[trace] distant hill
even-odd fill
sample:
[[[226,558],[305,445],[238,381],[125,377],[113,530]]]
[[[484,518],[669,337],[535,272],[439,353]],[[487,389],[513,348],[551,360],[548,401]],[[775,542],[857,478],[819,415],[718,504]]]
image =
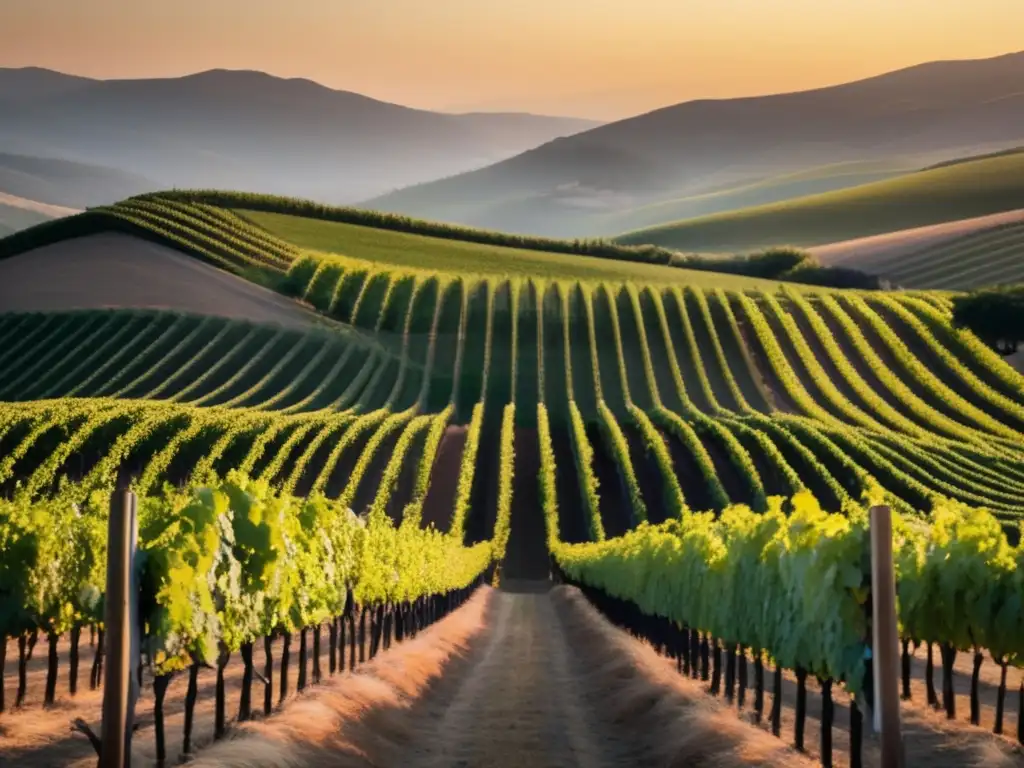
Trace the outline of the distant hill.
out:
[[[30,227],[50,219],[51,217],[30,209],[8,205],[0,200],[0,238],[22,229]]]
[[[138,175],[111,168],[63,160],[0,153],[0,194],[11,195],[52,205],[76,208],[82,208],[113,203],[121,199],[160,188],[157,183]]]
[[[1000,157],[1017,154],[1024,153],[1024,147],[1013,147],[999,151],[977,155],[969,155],[962,157],[949,159],[930,165],[925,170],[952,166],[966,162],[970,162],[975,160]]]
[[[451,115],[407,108],[348,92],[333,90],[308,80],[277,78],[260,72],[215,70],[179,78],[97,81],[34,69],[0,69],[0,151],[22,155],[58,158],[123,170],[155,181],[157,187],[225,187],[310,197],[333,203],[349,202],[408,185],[477,168],[509,157],[550,140],[596,126],[594,121],[523,114],[481,114]]]
[[[721,190],[659,202],[602,217],[609,231],[615,233],[659,224],[668,221],[691,218],[856,186],[886,179],[917,169],[907,166],[906,161],[889,161],[839,163],[778,176]]]
[[[605,233],[611,219],[631,216],[637,210],[726,189],[736,189],[784,175],[835,164],[887,161],[918,167],[956,155],[995,151],[1024,143],[1024,52],[983,60],[933,62],[847,84],[794,93],[748,98],[690,101],[554,141],[487,168],[370,199],[364,203],[368,207],[477,226],[563,236]],[[681,212],[666,205],[666,222]],[[776,201],[792,195],[782,186]]]
[[[907,174],[891,179],[841,190],[676,222],[626,233],[615,239],[623,244],[653,244],[681,250],[724,251],[744,251],[771,245],[813,246],[1012,210],[1024,207],[1024,153],[1015,153],[980,159]]]
[[[45,203],[37,200],[27,199],[0,191],[0,238],[17,231],[54,219],[72,215],[80,212],[75,209]]]
[[[1024,281],[1024,208],[986,216],[947,222],[937,225],[901,230],[882,235],[828,244],[810,250],[823,263],[859,269],[888,279],[892,284],[908,288],[934,288],[961,290]]]

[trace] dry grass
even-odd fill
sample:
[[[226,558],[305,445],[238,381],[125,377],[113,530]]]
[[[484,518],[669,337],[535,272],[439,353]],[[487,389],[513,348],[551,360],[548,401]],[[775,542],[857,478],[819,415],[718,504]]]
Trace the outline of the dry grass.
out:
[[[442,679],[452,663],[467,655],[471,641],[482,632],[494,592],[484,587],[462,608],[416,638],[386,652],[354,674],[338,677],[290,703],[281,713],[265,721],[245,724],[234,730],[231,738],[215,744],[202,752],[189,764],[198,768],[220,766],[288,768],[302,766],[402,766],[419,736],[414,727],[418,719],[408,717],[410,707]],[[138,750],[136,764],[151,763],[152,755]]]
[[[517,768],[633,766],[707,768],[813,766],[820,705],[816,686],[808,685],[807,756],[790,749],[793,722],[790,689],[783,710],[783,740],[747,720],[748,715],[706,694],[706,684],[681,676],[671,661],[607,623],[574,588],[558,587],[552,590],[479,591],[464,607],[419,636],[388,651],[351,674],[343,674],[290,700],[272,717],[235,726],[227,740],[213,743],[210,711],[197,712],[197,766],[244,766],[248,768],[290,768],[294,766],[401,766],[405,768]],[[1011,742],[960,722],[949,722],[925,706],[903,704],[907,765],[934,768],[1005,768],[1024,764],[1024,753]],[[11,728],[25,743],[34,720],[45,726],[41,740],[54,739],[53,726],[98,703],[98,695],[88,691],[81,698],[61,703],[60,715],[39,708],[0,717],[0,765],[90,766],[95,763],[81,737],[14,754],[9,749]],[[847,764],[846,695],[837,690],[837,722],[833,731],[836,766]],[[133,761],[137,766],[154,764],[151,728],[136,737]],[[870,736],[865,746],[865,766],[878,765],[877,743]],[[180,744],[180,713],[173,713],[168,747]],[[212,707],[212,692],[206,691],[199,701]],[[33,684],[38,684],[41,670],[33,668]]]
[[[672,673],[656,653],[607,624],[575,590],[560,588],[547,595],[482,592],[465,609],[423,636],[368,666],[359,674],[337,680],[296,701],[269,721],[242,726],[231,740],[214,745],[200,755],[193,765],[280,768],[304,765],[361,766],[396,766],[450,763],[469,766],[526,764],[510,743],[551,748],[550,766],[570,753],[574,764],[725,768],[736,766],[796,766],[812,764],[773,737],[740,721],[705,696],[699,686]],[[533,705],[542,710],[548,701],[559,702],[546,717],[554,720],[562,710],[586,710],[571,716],[573,723],[548,723],[542,728],[511,711],[505,724],[481,723],[473,712],[499,708],[507,702],[508,691],[488,684],[503,674],[532,681]],[[516,659],[502,653],[501,665],[486,663],[493,649],[508,650],[505,635],[515,637]],[[572,753],[559,752],[561,746],[548,741],[568,732],[591,743],[574,743]],[[533,673],[546,664],[568,676]],[[471,741],[473,760],[459,759]],[[480,755],[480,747],[493,743],[491,756]],[[534,653],[544,647],[552,653]],[[524,632],[534,640],[524,642]]]
[[[587,673],[583,682],[590,700],[604,702],[606,716],[618,727],[644,733],[649,753],[649,764],[675,768],[732,768],[736,766],[797,766],[814,764],[771,735],[737,719],[734,714],[707,696],[700,684],[678,675],[650,646],[638,642],[606,622],[576,589],[560,587],[551,593],[560,610],[570,643],[577,652],[577,665]]]

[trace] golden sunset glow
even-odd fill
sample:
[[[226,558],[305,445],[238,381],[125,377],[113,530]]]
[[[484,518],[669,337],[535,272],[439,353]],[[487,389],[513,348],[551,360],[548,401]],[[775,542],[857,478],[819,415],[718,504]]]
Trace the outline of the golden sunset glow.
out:
[[[433,0],[297,0],[290,2],[227,0],[181,0],[175,3],[138,3],[131,0],[3,0],[0,27],[0,66],[39,66],[103,78],[173,76],[210,68],[258,69],[282,76],[311,78],[323,84],[417,107],[450,110],[532,110],[611,119],[694,98],[763,94],[838,83],[936,59],[983,58],[1024,48],[1024,4],[1019,0],[596,0]]]

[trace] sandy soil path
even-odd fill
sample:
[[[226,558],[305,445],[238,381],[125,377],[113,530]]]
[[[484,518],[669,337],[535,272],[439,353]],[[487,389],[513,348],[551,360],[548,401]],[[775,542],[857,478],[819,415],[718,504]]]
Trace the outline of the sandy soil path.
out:
[[[749,708],[741,712],[706,694],[707,684],[681,676],[672,662],[610,625],[573,588],[509,581],[502,590],[481,589],[463,608],[420,635],[377,657],[353,674],[343,674],[292,699],[272,717],[235,727],[232,739],[210,744],[212,692],[203,684],[197,716],[199,750],[193,768],[291,768],[296,765],[370,768],[602,768],[613,766],[739,768],[751,765],[785,768],[812,765],[806,757],[817,758],[818,695],[814,686],[808,692],[808,757],[792,751],[792,691],[787,689],[781,740],[749,722]],[[950,725],[917,703],[903,705],[908,766],[1009,768],[1024,761],[1024,754],[1010,742],[959,721]],[[40,741],[0,765],[87,766],[94,763],[82,738],[39,733]],[[836,766],[848,765],[845,698],[838,697],[834,739]],[[137,733],[136,764],[153,765],[150,729]],[[66,726],[72,711],[35,712],[38,724]],[[878,766],[877,742],[870,736],[865,746],[865,766]],[[181,712],[174,709],[169,722],[171,746],[179,741]],[[6,724],[6,736],[31,736],[17,716]],[[237,682],[231,679],[229,699],[234,702]]]
[[[451,766],[491,766],[495,768],[597,766],[624,765],[620,742],[599,730],[583,696],[584,690],[577,683],[578,670],[574,668],[566,636],[548,593],[535,594],[498,592],[496,598],[494,623],[480,657],[434,730],[439,737],[426,754],[410,764],[410,768],[439,768]]]
[[[370,768],[564,768],[618,766],[738,768],[752,764],[782,768],[811,765],[777,739],[745,723],[707,697],[696,684],[684,679],[652,652],[602,620],[576,590],[527,583],[507,584],[500,591],[483,588],[465,607],[413,641],[367,665],[364,672],[334,680],[264,722],[245,725],[233,739],[218,743],[198,755],[192,768],[290,768],[296,765]]]

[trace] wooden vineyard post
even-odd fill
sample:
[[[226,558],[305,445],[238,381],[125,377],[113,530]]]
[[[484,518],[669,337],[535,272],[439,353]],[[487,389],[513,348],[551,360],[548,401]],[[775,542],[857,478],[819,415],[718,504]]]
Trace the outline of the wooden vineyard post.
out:
[[[900,663],[893,556],[891,510],[886,506],[873,506],[870,511],[871,560],[872,578],[872,613],[874,696],[873,714],[875,730],[880,732],[881,754],[881,768],[902,768],[904,760],[900,723],[899,698]]]
[[[104,618],[107,647],[107,658],[104,674],[99,768],[129,768],[131,761],[131,738],[135,703],[138,695],[136,675],[140,650],[139,628],[134,566],[137,531],[137,502],[134,492],[118,488],[112,496],[108,528],[108,560],[106,582],[106,601]]]

